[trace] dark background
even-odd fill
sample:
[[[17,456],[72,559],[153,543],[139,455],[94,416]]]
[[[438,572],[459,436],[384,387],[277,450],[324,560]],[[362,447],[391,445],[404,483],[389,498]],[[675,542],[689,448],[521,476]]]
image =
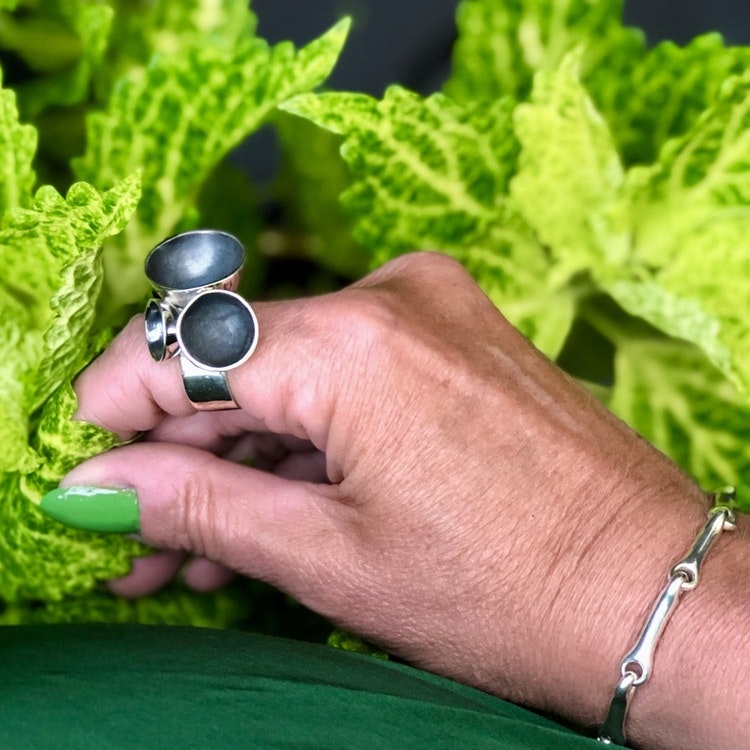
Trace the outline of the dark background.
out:
[[[379,97],[389,84],[397,83],[425,94],[439,90],[450,72],[451,52],[456,34],[454,16],[458,0],[251,0],[251,6],[258,18],[258,34],[272,44],[289,38],[300,47],[321,34],[343,15],[350,15],[354,20],[354,27],[337,66],[327,84],[332,89],[365,92]],[[644,30],[650,44],[669,38],[681,44],[706,31],[721,31],[727,43],[750,45],[750,0],[625,0],[625,21]],[[272,134],[265,128],[239,147],[231,157],[231,161],[242,166],[257,186],[268,182],[278,169],[278,151]]]
[[[252,0],[251,4],[259,20],[259,35],[273,43],[288,38],[302,45],[320,34],[342,15],[349,14],[355,19],[355,27],[336,70],[329,82],[333,89],[361,91],[379,96],[389,83],[398,83],[426,94],[438,89],[449,71],[451,46],[455,36],[454,15],[457,0]],[[720,30],[729,44],[750,44],[750,2],[746,0],[625,0],[625,21],[644,29],[651,43],[667,38],[683,43],[706,31]]]

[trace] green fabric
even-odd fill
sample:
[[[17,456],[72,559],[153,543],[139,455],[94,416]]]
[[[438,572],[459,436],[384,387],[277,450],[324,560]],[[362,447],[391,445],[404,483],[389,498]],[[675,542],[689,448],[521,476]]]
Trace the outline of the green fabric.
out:
[[[440,749],[583,750],[602,746],[520,708],[454,682],[398,664],[320,646],[236,632],[144,626],[22,626],[0,628],[0,747],[16,750],[187,748],[339,748],[346,750],[377,748]]]

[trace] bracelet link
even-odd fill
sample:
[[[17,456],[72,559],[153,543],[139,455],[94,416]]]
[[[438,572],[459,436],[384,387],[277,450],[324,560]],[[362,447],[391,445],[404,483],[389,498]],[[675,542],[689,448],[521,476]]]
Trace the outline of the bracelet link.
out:
[[[607,717],[598,734],[598,740],[604,744],[625,746],[626,741],[625,724],[629,708],[636,688],[648,681],[651,675],[654,654],[662,633],[678,604],[682,593],[693,590],[699,582],[701,566],[711,547],[723,531],[732,531],[737,527],[733,511],[735,496],[734,488],[728,487],[714,493],[714,505],[708,513],[708,520],[697,536],[687,554],[671,568],[669,582],[657,599],[634,647],[625,656],[620,665],[621,677],[615,688]]]
[[[633,687],[639,686],[647,681],[651,675],[654,654],[660,637],[679,602],[681,594],[687,582],[686,576],[681,573],[676,573],[670,578],[669,582],[658,598],[635,646],[623,659],[621,663],[621,676],[629,672],[637,675]]]
[[[671,569],[672,577],[678,573],[683,573],[687,579],[683,587],[684,590],[693,590],[697,585],[699,580],[700,568],[709,550],[722,531],[734,530],[736,526],[734,515],[729,507],[718,506],[711,509],[708,514],[709,520],[697,537],[689,553]]]
[[[598,740],[604,744],[609,745],[613,744],[624,745],[626,740],[624,732],[624,726],[631,700],[635,691],[637,675],[632,672],[626,672],[622,677],[615,688],[607,717],[600,730]]]

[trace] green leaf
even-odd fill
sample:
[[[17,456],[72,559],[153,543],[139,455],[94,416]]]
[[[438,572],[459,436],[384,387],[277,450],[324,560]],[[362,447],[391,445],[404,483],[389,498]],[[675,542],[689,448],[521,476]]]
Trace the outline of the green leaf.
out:
[[[630,281],[623,279],[609,283],[608,288],[612,295],[628,313],[642,318],[661,331],[675,338],[693,342],[701,349],[721,372],[730,373],[732,369],[732,358],[730,352],[720,339],[721,325],[718,319],[706,311],[699,299],[681,296],[666,289],[661,285],[653,281]]]
[[[489,105],[466,108],[439,94],[424,99],[399,87],[391,87],[382,101],[358,94],[300,95],[281,107],[344,137],[341,152],[353,175],[353,184],[342,196],[343,205],[354,219],[353,236],[372,253],[374,266],[411,249],[434,249],[450,254],[464,264],[498,306],[512,316],[513,322],[538,340],[553,357],[562,342],[565,314],[555,321],[543,314],[541,306],[523,303],[555,292],[548,282],[550,266],[547,254],[508,197],[508,183],[515,169],[518,146],[511,124],[512,100],[504,99]]]
[[[555,359],[561,350],[572,325],[578,299],[578,291],[572,287],[559,285],[550,261],[532,232],[517,214],[505,214],[500,217],[491,237],[486,243],[475,246],[468,245],[457,256],[492,301],[502,312],[506,318],[550,358]]]
[[[2,447],[0,454],[0,478],[7,472],[32,470],[38,463],[38,459],[28,446],[29,413],[26,407],[28,382],[40,357],[43,346],[41,332],[26,331],[24,327],[27,317],[22,304],[10,296],[0,285],[0,338],[5,348],[5,355],[0,362],[0,443]]]
[[[529,292],[515,299],[509,299],[493,294],[489,280],[482,285],[491,300],[502,300],[495,303],[507,318],[541,351],[551,358],[556,359],[560,353],[568,337],[575,318],[579,296],[576,288],[541,286],[536,293]],[[540,269],[541,273],[545,273],[547,269]],[[529,287],[533,286],[529,278]]]
[[[65,200],[49,186],[39,190],[30,208],[14,210],[7,214],[0,230],[0,265],[8,275],[3,283],[28,309],[29,327],[43,333],[44,345],[34,371],[35,375],[27,380],[26,403],[29,413],[35,410],[59,384],[73,377],[93,355],[92,332],[96,301],[102,278],[101,247],[106,238],[122,230],[135,209],[140,192],[139,177],[136,173],[102,195],[84,182],[71,187]]]
[[[59,383],[71,379],[93,358],[98,345],[94,326],[96,311],[95,304],[102,284],[101,246],[107,238],[122,231],[135,210],[140,194],[140,176],[136,173],[102,195],[84,183],[78,183],[69,190],[65,204],[73,234],[75,253],[60,267],[60,284],[50,302],[52,318],[44,333],[44,355],[37,374],[35,404],[40,404]],[[48,217],[51,212],[49,208],[45,212]]]
[[[561,266],[557,272],[566,278],[581,270],[594,270],[603,263],[614,265],[624,262],[628,250],[629,238],[626,232],[615,228],[612,213],[624,180],[624,173],[608,128],[587,94],[578,76],[580,54],[570,54],[555,71],[537,74],[530,104],[519,105],[515,112],[516,133],[522,145],[518,170],[511,187],[512,195],[524,216]]]
[[[636,248],[638,257],[647,265],[659,267],[673,259],[673,252],[695,229],[713,221],[736,218],[738,208],[743,209],[750,201],[750,127],[750,72],[725,82],[718,99],[695,123],[686,136],[670,141],[661,152],[658,162],[652,167],[632,168],[628,175],[632,220],[636,228]]]
[[[84,596],[67,598],[60,601],[48,602],[41,606],[36,602],[29,604],[25,602],[10,605],[0,612],[0,625],[36,624],[58,624],[107,623],[184,626],[218,628],[235,628],[245,617],[249,609],[249,604],[243,593],[230,588],[207,594],[199,593],[173,585],[154,595],[133,600],[120,598],[101,590],[95,590]]]
[[[32,163],[36,149],[37,137],[36,132],[31,125],[21,125],[19,121],[15,95],[13,91],[3,88],[0,92],[0,162],[2,173],[0,180],[0,218],[9,209],[30,204],[35,177]],[[2,80],[2,71],[0,71],[0,83]]]
[[[535,72],[555,68],[568,51],[580,46],[584,47],[583,75],[605,68],[611,58],[637,55],[644,49],[643,34],[621,26],[622,0],[462,0],[457,11],[459,35],[454,51],[452,75],[446,85],[446,92],[457,100],[466,102],[491,101],[509,95],[522,101],[529,94]]]
[[[137,178],[132,178],[102,197],[88,185],[71,187],[67,201],[50,189],[40,190],[29,208],[18,208],[8,212],[0,229],[0,267],[4,269],[0,282],[0,335],[7,348],[7,355],[0,364],[0,428],[4,447],[0,461],[0,476],[5,472],[29,471],[38,465],[39,458],[29,447],[29,433],[32,415],[59,385],[71,379],[94,354],[95,348],[91,329],[94,318],[96,296],[101,279],[100,247],[104,237],[122,228],[137,199]]]
[[[708,490],[729,484],[745,483],[750,470],[750,445],[746,439],[747,425],[750,420],[750,404],[708,360],[699,348],[681,341],[664,339],[632,339],[619,342],[615,363],[616,372],[615,385],[609,404],[610,409],[671,458]],[[745,508],[750,507],[745,496]]]
[[[465,109],[440,94],[424,99],[399,87],[389,88],[382,102],[360,94],[301,95],[281,107],[345,137],[341,153],[353,174],[354,183],[341,199],[355,218],[355,236],[376,254],[376,263],[398,254],[421,247],[438,249],[458,255],[487,239],[496,227],[499,216],[511,212],[506,201],[507,182],[514,169],[517,145],[510,126],[511,103],[506,99],[492,107]],[[513,242],[513,230],[507,230],[506,242]]]
[[[0,47],[11,50],[38,74],[18,86],[19,105],[26,116],[33,116],[51,106],[69,106],[84,100],[88,95],[93,73],[101,63],[105,51],[113,17],[112,8],[98,0],[38,0],[32,7],[14,15],[0,14]]]
[[[22,82],[36,74],[54,73],[74,65],[81,53],[81,41],[61,16],[58,10],[59,2],[41,2],[39,7],[30,8],[27,4],[20,13],[0,13],[0,49],[12,52],[26,67]],[[0,6],[0,10],[16,10],[16,7],[4,8]]]
[[[22,483],[26,495],[33,503],[38,503],[44,494],[55,487],[61,478],[78,464],[94,455],[104,452],[117,445],[118,439],[112,434],[96,426],[73,419],[78,405],[71,383],[65,381],[45,403],[41,419],[32,439],[32,445],[41,462],[40,466],[33,472],[26,474]]]
[[[369,265],[369,253],[354,240],[350,221],[340,205],[339,196],[351,183],[350,173],[340,155],[341,138],[301,118],[280,113],[273,121],[280,138],[284,160],[275,186],[274,195],[284,208],[282,237],[277,232],[264,237],[264,244],[283,242],[294,251],[345,277],[358,278],[365,274]]]
[[[105,254],[108,304],[113,310],[140,300],[147,291],[141,264],[148,250],[172,232],[192,208],[202,182],[226,153],[260,125],[274,106],[295,94],[315,87],[323,81],[335,64],[347,34],[350,22],[345,19],[297,54],[289,42],[270,48],[259,39],[240,40],[231,48],[201,44],[152,59],[143,75],[119,81],[106,111],[91,114],[88,121],[88,146],[85,155],[73,164],[79,177],[106,187],[138,169],[143,171],[143,196],[136,219],[118,241],[108,244]]]
[[[750,48],[742,47],[726,48],[720,34],[710,33],[696,38],[684,47],[667,40],[657,45],[645,55],[630,55],[592,72],[586,81],[588,89],[607,120],[626,164],[647,164],[656,160],[663,145],[672,138],[683,135],[691,128],[700,114],[714,103],[722,85],[730,76],[742,73],[750,64]]]
[[[109,0],[115,11],[114,22],[105,61],[95,72],[95,87],[98,101],[105,104],[116,81],[123,76],[137,74],[146,66],[153,56],[168,56],[200,44],[232,48],[241,38],[253,38],[256,25],[256,18],[248,9],[248,0],[184,0],[178,3],[148,0]]]
[[[332,632],[327,640],[327,645],[334,648],[361,654],[384,660],[388,660],[388,654],[382,650],[366,641],[360,637],[350,632],[336,629]]]
[[[744,391],[750,390],[750,331],[743,312],[750,308],[750,254],[743,252],[750,229],[750,73],[727,81],[716,104],[701,117],[688,134],[667,144],[654,168],[633,168],[628,176],[630,222],[634,229],[633,259],[629,274],[611,279],[610,291],[623,306],[674,336],[680,336],[701,346],[713,363]],[[691,310],[689,322],[683,319],[686,309]],[[638,283],[653,285],[639,290]]]
[[[78,462],[113,445],[113,437],[91,426],[71,421],[76,407],[70,380],[94,354],[100,342],[92,330],[98,289],[101,281],[101,244],[105,238],[122,229],[135,208],[139,193],[139,180],[136,174],[103,195],[84,183],[72,186],[65,200],[51,188],[40,188],[30,207],[10,210],[0,228],[0,265],[9,274],[0,283],[0,308],[9,354],[0,365],[0,417],[5,447],[0,474],[0,597],[9,601],[25,598],[55,599],[89,590],[97,580],[125,573],[139,546],[127,540],[102,538],[70,531],[44,517],[33,505]],[[41,418],[29,444],[33,414],[42,407]]]
[[[40,461],[38,468],[26,474],[6,474],[0,481],[0,526],[3,530],[0,540],[0,598],[11,602],[27,599],[57,601],[67,596],[79,596],[91,590],[98,581],[123,575],[129,570],[132,557],[146,553],[147,549],[133,540],[116,535],[91,534],[67,528],[43,515],[36,507],[42,496],[56,486],[63,474],[83,460],[114,445],[117,438],[94,426],[73,420],[76,402],[71,386],[65,383],[46,403],[32,446]]]

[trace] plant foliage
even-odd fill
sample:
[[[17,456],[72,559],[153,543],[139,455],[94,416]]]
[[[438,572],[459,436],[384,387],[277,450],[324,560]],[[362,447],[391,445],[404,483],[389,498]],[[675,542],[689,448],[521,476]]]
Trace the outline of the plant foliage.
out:
[[[260,274],[262,252],[300,255],[343,280],[414,248],[440,249],[464,263],[497,306],[545,353],[582,380],[620,416],[709,488],[729,482],[741,485],[750,461],[745,421],[750,415],[750,247],[750,49],[726,47],[717,33],[704,35],[681,47],[667,41],[649,49],[640,31],[622,26],[621,0],[463,0],[457,4],[458,35],[452,73],[443,90],[424,97],[394,84],[378,99],[355,92],[316,91],[333,69],[348,32],[346,19],[299,51],[287,42],[271,47],[255,35],[255,19],[244,0],[189,0],[179,3],[132,0],[0,0],[0,57],[6,76],[0,96],[0,322],[7,355],[0,364],[0,596],[6,622],[92,620],[227,624],[238,616],[235,599],[196,600],[180,589],[132,606],[103,593],[101,581],[127,572],[132,557],[146,551],[133,540],[70,531],[41,516],[35,504],[76,462],[116,444],[112,435],[72,419],[76,406],[71,382],[148,294],[141,265],[147,250],[170,233],[211,224],[242,234]],[[283,169],[270,190],[282,213],[282,220],[265,226],[252,186],[226,163],[226,154],[265,124],[275,128],[283,148]]]

